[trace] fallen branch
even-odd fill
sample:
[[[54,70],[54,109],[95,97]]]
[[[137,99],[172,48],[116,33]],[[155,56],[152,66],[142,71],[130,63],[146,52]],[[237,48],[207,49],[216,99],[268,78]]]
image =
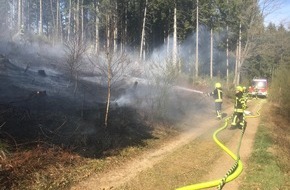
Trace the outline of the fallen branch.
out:
[[[5,121],[0,127],[0,130],[6,123]]]

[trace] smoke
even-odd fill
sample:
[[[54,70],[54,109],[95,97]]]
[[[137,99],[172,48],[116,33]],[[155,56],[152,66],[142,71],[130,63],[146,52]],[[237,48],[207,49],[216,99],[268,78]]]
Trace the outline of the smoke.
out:
[[[149,71],[146,73],[157,73],[165,68],[168,64],[172,62],[173,38],[171,37],[166,39],[168,40],[164,45],[154,49],[150,54],[146,55],[146,61],[142,63],[144,67],[144,70]],[[196,33],[191,33],[184,41],[179,41],[178,48],[178,60],[180,64],[182,72],[189,75],[194,73],[194,70],[196,58]],[[226,58],[226,51],[221,48],[224,44],[226,35],[226,31],[214,31],[213,36],[213,71],[214,76],[226,76]],[[210,75],[210,69],[210,32],[209,28],[205,26],[200,26],[198,47],[199,49],[199,55],[198,59],[199,63],[199,71],[200,75]],[[230,58],[229,70],[234,68],[234,59]]]
[[[161,104],[165,107],[167,103],[173,103],[165,101],[175,101],[176,95],[171,91],[175,83],[175,76],[171,73],[169,65],[172,64],[171,55],[173,42],[172,38],[169,38],[169,43],[155,49],[151,54],[146,56],[148,58],[141,63],[139,60],[137,52],[132,51],[128,48],[126,54],[116,54],[112,55],[113,64],[112,70],[113,74],[112,89],[123,89],[123,92],[118,92],[112,96],[112,101],[117,103],[120,106],[132,106],[140,109],[145,108],[151,108]],[[62,71],[60,68],[64,68],[66,64],[65,55],[63,46],[54,44],[53,46],[48,43],[41,43],[38,41],[31,41],[23,46],[20,46],[19,42],[15,42],[20,48],[26,46],[25,51],[18,55],[19,59],[24,65],[31,64],[31,70],[36,71],[43,68],[49,76],[54,76],[61,75]],[[106,76],[107,62],[106,54],[97,55],[93,54],[90,58],[94,57],[93,62],[85,58],[80,68],[80,72],[79,79],[106,87],[107,75]],[[195,34],[193,33],[178,45],[178,56],[184,73],[192,74],[195,61]],[[201,27],[199,43],[199,51],[200,71],[204,74],[209,74],[210,43],[210,36],[206,27]],[[218,68],[225,63],[225,53],[218,51],[217,44],[223,39],[216,37],[214,44],[216,44],[214,52],[214,67]],[[137,88],[133,91],[133,85],[135,81],[139,82]],[[15,50],[11,47],[7,51],[9,55]],[[215,36],[219,36],[216,32]]]
[[[210,71],[210,32],[208,28],[201,25],[199,33],[199,43],[198,47],[199,57],[198,56],[199,64],[199,73],[203,75],[209,75]],[[180,59],[183,64],[182,70],[186,73],[191,73],[194,67],[196,59],[196,34],[192,33],[189,37],[188,36],[180,46],[179,51]],[[226,51],[220,50],[220,46],[224,41],[224,32],[214,32],[213,37],[214,35],[213,44],[213,63],[214,75],[219,75],[217,74],[226,75]]]
[[[112,101],[115,102],[116,102],[118,106],[122,107],[127,106],[134,106],[132,97],[128,94],[122,96],[116,100]]]

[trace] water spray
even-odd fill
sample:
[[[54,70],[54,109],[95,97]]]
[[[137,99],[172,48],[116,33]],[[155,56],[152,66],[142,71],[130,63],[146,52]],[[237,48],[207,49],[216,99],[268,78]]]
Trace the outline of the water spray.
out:
[[[192,88],[187,88],[179,86],[175,86],[173,87],[180,90],[189,91],[187,92],[192,92],[202,94],[204,94],[204,92],[198,90],[190,89]]]

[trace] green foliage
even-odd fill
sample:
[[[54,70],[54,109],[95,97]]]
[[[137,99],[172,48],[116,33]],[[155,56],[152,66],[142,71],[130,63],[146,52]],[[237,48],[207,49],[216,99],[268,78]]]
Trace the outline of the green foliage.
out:
[[[276,103],[280,106],[281,110],[281,113],[287,115],[285,116],[289,116],[290,114],[290,90],[289,86],[290,82],[290,74],[289,76],[290,70],[290,65],[288,64],[282,64],[284,65],[280,65],[279,67],[274,73],[272,80],[269,97],[272,102]]]
[[[270,23],[266,28],[256,35],[254,42],[255,42],[255,46],[249,56],[245,61],[244,65],[242,67],[242,77],[245,78],[251,79],[254,77],[262,77],[270,79],[273,75],[273,71],[282,64],[289,63],[290,61],[290,33],[281,25],[277,28],[274,23]]]
[[[279,150],[273,150],[274,146],[277,149],[275,137],[281,134],[276,129],[274,133],[271,131],[274,127],[270,121],[268,116],[266,120],[261,123],[268,123],[264,125],[262,124],[260,125],[256,134],[254,148],[253,152],[250,158],[245,177],[241,184],[239,189],[243,190],[252,189],[263,189],[267,190],[278,189],[283,189],[287,186],[286,173],[283,169],[279,164],[283,156],[277,157]],[[285,156],[287,158],[287,151]]]

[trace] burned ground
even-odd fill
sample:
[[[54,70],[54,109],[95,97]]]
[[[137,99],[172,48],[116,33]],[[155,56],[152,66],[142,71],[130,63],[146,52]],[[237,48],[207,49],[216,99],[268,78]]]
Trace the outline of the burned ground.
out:
[[[1,110],[0,121],[3,125],[1,129],[2,140],[5,140],[5,133],[8,138],[6,141],[12,138],[16,146],[20,143],[30,143],[43,142],[64,147],[78,149],[79,146],[83,150],[89,146],[94,146],[97,151],[89,154],[96,156],[100,156],[103,151],[109,148],[113,148],[117,145],[121,147],[140,142],[144,138],[150,138],[150,127],[145,125],[136,111],[129,107],[122,107],[112,104],[110,114],[112,117],[107,128],[103,128],[103,116],[106,103],[103,101],[106,91],[104,87],[85,81],[78,81],[78,90],[76,93],[74,84],[62,73],[52,75],[48,73],[42,75],[46,70],[42,69],[40,74],[31,64],[29,69],[16,65],[9,58],[2,56],[1,66],[1,97],[0,108]],[[138,126],[138,131],[143,135],[135,134],[127,134],[132,138],[131,142],[124,140],[129,138],[121,138],[126,143],[112,142],[117,140],[116,135],[121,136],[126,136],[126,133],[135,133],[126,129],[135,127]],[[82,154],[86,155],[82,150]]]
[[[86,77],[96,77],[93,72],[84,71],[80,73],[80,77],[77,83],[69,77],[64,61],[61,57],[54,57],[42,53],[24,52],[25,49],[17,48],[17,54],[11,46],[1,53],[0,62],[0,129],[1,145],[6,147],[1,153],[1,168],[0,181],[2,186],[9,189],[24,180],[26,175],[31,177],[41,165],[46,169],[57,162],[65,164],[65,155],[69,154],[72,159],[70,165],[74,159],[87,158],[100,158],[115,154],[124,148],[134,146],[139,147],[146,146],[145,140],[158,138],[153,133],[157,126],[162,128],[165,132],[186,130],[186,128],[174,128],[175,124],[181,121],[190,111],[191,115],[194,110],[200,113],[209,111],[202,96],[196,96],[189,92],[168,91],[166,96],[157,96],[159,89],[155,87],[148,87],[142,80],[137,83],[135,78],[120,80],[117,86],[112,89],[111,106],[110,105],[108,126],[104,127],[104,117],[107,93],[106,86],[91,80],[85,80]],[[44,155],[48,158],[51,162],[39,162]],[[21,155],[27,159],[21,161]]]

